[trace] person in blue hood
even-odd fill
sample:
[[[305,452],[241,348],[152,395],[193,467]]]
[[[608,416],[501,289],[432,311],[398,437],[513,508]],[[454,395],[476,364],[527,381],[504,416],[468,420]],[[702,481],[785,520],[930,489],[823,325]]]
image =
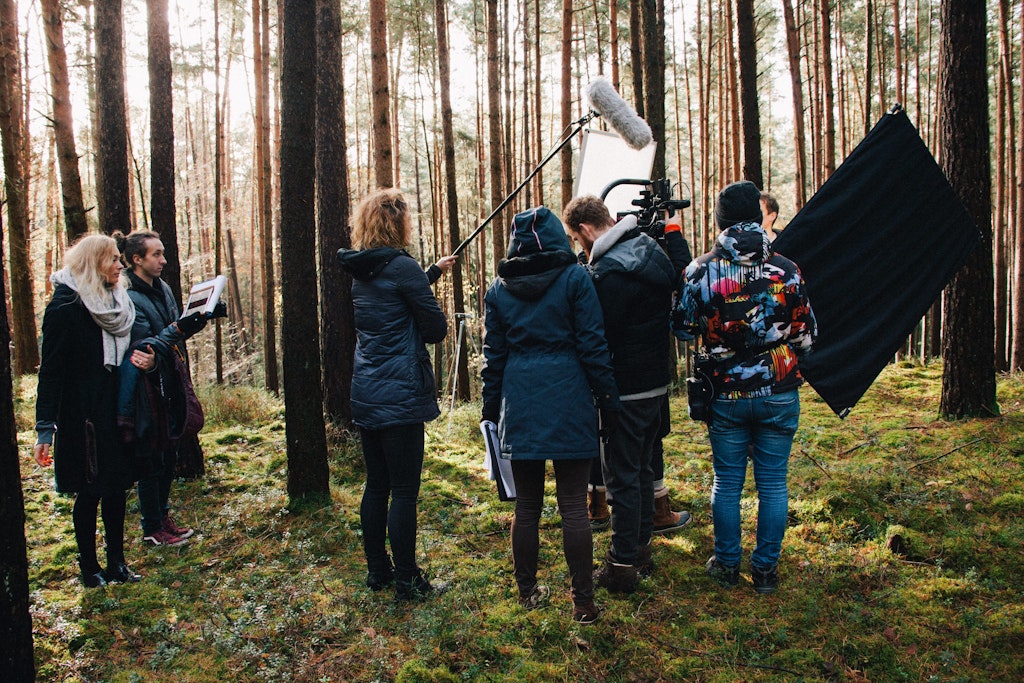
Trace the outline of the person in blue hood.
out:
[[[543,605],[550,589],[537,583],[538,528],[543,502],[546,460],[553,460],[558,507],[562,518],[563,550],[569,570],[574,621],[585,624],[596,622],[600,612],[593,599],[593,542],[587,511],[587,486],[591,459],[599,454],[599,409],[610,422],[620,407],[597,294],[586,272],[578,267],[561,222],[547,207],[538,207],[515,215],[506,259],[499,262],[498,275],[485,294],[485,323],[482,419],[497,423],[503,457],[510,458],[517,495],[511,542],[515,576],[521,605],[528,610]]]
[[[713,455],[714,477],[711,500],[714,529],[714,554],[706,563],[707,574],[725,586],[737,586],[742,553],[740,504],[749,452],[758,494],[756,545],[750,558],[753,588],[761,595],[776,592],[779,581],[777,567],[788,514],[787,466],[800,412],[798,388],[803,383],[797,359],[810,352],[818,330],[799,268],[792,261],[774,253],[770,238],[762,226],[761,193],[752,182],[742,181],[723,187],[715,206],[715,219],[721,231],[712,250],[694,260],[688,267],[674,316],[675,334],[684,341],[702,336],[703,370],[710,376],[715,392],[708,430]]]
[[[403,192],[391,188],[378,190],[365,197],[355,208],[352,236],[355,249],[340,249],[337,254],[342,268],[353,277],[352,292],[357,340],[351,389],[352,421],[359,427],[367,477],[360,513],[368,571],[366,585],[376,592],[394,584],[396,600],[421,599],[444,587],[439,583],[432,585],[416,563],[417,502],[424,455],[424,424],[439,416],[431,359],[425,345],[441,342],[447,334],[447,321],[431,289],[431,284],[452,267],[458,257],[445,256],[425,272],[404,248],[411,240],[411,213]],[[390,542],[392,556],[388,555],[386,543]]]

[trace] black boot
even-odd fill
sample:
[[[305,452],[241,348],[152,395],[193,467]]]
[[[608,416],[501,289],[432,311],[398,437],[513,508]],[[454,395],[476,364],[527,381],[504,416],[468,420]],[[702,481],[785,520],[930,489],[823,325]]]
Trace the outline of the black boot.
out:
[[[400,601],[423,600],[434,594],[444,592],[449,585],[444,582],[436,582],[432,584],[418,567],[414,574],[407,579],[395,577],[395,599]]]
[[[142,576],[131,570],[123,559],[115,561],[108,559],[108,564],[106,570],[102,573],[107,583],[136,583],[142,580]]]
[[[637,572],[640,577],[650,577],[656,567],[652,555],[652,541],[647,544],[639,547],[637,559]]]
[[[79,555],[78,562],[81,574],[80,579],[83,585],[88,588],[94,588],[104,586],[107,582],[103,572],[94,558],[91,562],[83,560]]]
[[[638,574],[636,565],[627,565],[616,562],[609,550],[603,566],[594,572],[594,583],[612,592],[630,594],[636,591],[638,584]]]

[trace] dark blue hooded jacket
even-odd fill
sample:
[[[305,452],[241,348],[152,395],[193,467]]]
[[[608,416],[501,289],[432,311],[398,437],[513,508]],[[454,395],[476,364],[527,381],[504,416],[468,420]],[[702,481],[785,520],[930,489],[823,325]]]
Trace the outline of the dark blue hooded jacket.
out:
[[[447,322],[429,286],[442,272],[433,265],[427,274],[406,251],[394,248],[381,247],[362,250],[342,249],[337,252],[341,265],[353,278],[352,293],[357,336],[351,392],[352,421],[359,427],[375,430],[430,421],[439,415],[431,360],[425,344],[442,342],[447,332]]]
[[[499,432],[503,455],[516,459],[568,459],[597,457],[599,450],[597,403],[601,408],[620,409],[597,294],[586,272],[578,266],[560,221],[545,206],[515,215],[507,259],[502,260],[484,301],[486,310],[483,379],[484,416],[499,416]]]

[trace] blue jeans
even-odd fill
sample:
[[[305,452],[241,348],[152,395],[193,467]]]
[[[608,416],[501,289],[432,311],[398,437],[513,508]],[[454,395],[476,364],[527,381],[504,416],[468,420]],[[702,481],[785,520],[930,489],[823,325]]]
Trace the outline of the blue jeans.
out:
[[[749,453],[752,457],[755,482],[758,494],[756,546],[750,560],[755,567],[768,568],[777,564],[786,527],[788,511],[787,469],[794,435],[798,426],[800,409],[798,391],[773,396],[745,399],[716,399],[712,407],[713,417],[708,431],[713,453],[714,479],[711,500],[715,540],[715,555],[722,564],[736,566],[741,560],[741,527],[740,504]]]
[[[390,573],[392,560],[388,555],[385,542],[390,542],[396,577],[404,581],[410,581],[418,572],[416,561],[417,505],[424,454],[424,431],[423,422],[377,430],[360,429],[367,479],[360,510],[364,549],[369,572]]]

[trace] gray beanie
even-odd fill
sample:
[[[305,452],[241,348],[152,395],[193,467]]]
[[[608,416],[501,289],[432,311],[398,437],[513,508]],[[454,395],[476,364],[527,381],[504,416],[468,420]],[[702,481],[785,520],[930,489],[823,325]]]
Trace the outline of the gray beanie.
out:
[[[760,200],[760,191],[755,184],[749,181],[740,181],[729,184],[720,191],[717,200],[714,213],[715,219],[720,229],[724,229],[743,222],[752,222],[761,223],[762,219]]]

